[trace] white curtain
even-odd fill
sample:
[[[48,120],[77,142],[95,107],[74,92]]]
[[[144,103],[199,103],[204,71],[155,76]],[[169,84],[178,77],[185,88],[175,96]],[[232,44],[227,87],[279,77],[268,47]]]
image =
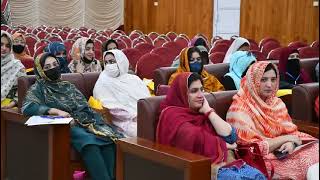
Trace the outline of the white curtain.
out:
[[[52,26],[68,26],[72,28],[78,28],[84,26],[89,28],[93,28],[97,30],[102,30],[107,28],[114,29],[118,28],[119,26],[123,24],[123,19],[124,4],[123,0],[10,0],[12,16],[12,21],[13,25],[17,25],[22,24],[28,26],[37,26],[41,25]]]

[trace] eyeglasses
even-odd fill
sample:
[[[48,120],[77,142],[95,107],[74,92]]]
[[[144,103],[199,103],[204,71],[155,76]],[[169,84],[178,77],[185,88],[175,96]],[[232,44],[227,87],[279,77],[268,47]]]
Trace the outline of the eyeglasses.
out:
[[[199,58],[191,58],[189,62],[191,63],[189,64],[197,63],[195,62],[200,62],[201,64],[202,60],[201,57],[197,57]]]

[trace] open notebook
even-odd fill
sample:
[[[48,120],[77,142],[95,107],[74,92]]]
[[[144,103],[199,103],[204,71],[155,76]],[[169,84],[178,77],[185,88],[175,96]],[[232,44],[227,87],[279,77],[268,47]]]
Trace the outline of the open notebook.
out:
[[[33,116],[29,118],[25,124],[28,126],[40,125],[57,124],[68,124],[74,119],[72,118],[66,118],[59,116]]]

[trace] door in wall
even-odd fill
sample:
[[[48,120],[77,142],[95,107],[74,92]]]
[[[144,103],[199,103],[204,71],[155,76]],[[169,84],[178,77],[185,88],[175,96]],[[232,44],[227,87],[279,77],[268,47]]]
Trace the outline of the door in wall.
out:
[[[239,35],[240,27],[240,0],[214,0],[214,11],[213,16],[214,14],[213,21],[213,36],[220,36],[225,39],[229,39],[232,35]]]

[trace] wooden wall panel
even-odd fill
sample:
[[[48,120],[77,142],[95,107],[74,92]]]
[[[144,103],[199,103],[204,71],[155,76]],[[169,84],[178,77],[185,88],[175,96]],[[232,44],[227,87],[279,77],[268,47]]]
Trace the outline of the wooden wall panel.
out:
[[[240,21],[240,35],[244,37],[254,39],[258,42],[265,37],[269,36],[278,39],[284,47],[291,42],[300,40],[310,44],[315,40],[319,40],[319,7],[313,7],[313,0],[241,0]]]
[[[213,0],[200,0],[196,1],[190,0],[157,0],[159,6],[154,6],[154,0],[125,0],[125,26],[124,26],[126,33],[136,29],[142,30],[146,34],[147,34],[153,31],[160,33],[166,33],[172,31],[179,33],[183,33],[187,34],[191,39],[195,34],[200,33],[204,34],[209,38],[211,38],[212,32]]]

